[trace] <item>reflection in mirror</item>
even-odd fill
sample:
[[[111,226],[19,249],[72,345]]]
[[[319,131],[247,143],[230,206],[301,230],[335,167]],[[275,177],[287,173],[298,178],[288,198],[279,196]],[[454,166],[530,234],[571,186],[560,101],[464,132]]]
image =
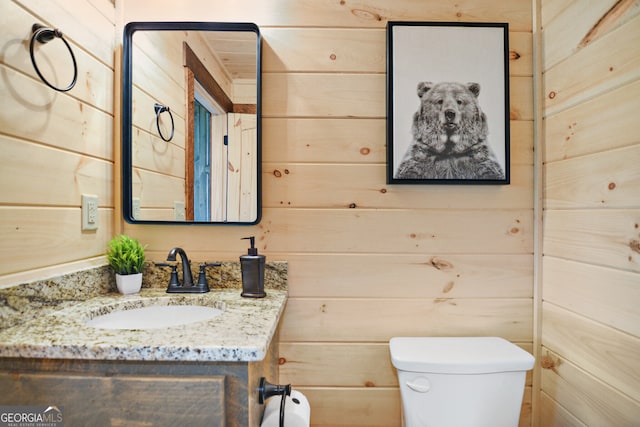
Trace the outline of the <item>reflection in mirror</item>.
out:
[[[260,36],[258,28],[253,24],[166,22],[133,22],[125,26],[123,72],[123,202],[125,220],[135,223],[207,223],[256,224],[260,219]]]

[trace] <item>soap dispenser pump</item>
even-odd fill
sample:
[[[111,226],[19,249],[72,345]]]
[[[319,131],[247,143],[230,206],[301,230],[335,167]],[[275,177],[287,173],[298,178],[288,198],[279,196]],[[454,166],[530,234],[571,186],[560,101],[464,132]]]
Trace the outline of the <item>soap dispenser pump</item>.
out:
[[[265,263],[266,257],[263,255],[259,255],[256,247],[255,249],[255,237],[253,236],[242,238],[242,240],[250,240],[250,247],[246,255],[240,256],[241,269],[242,275],[242,291],[241,296],[251,298],[262,298],[266,296],[264,289],[264,279]]]

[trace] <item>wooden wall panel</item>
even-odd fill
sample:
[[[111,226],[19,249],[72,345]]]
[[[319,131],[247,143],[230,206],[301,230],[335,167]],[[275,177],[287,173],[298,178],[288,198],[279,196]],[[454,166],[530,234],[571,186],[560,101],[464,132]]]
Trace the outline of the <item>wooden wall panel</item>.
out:
[[[334,74],[268,73],[263,75],[263,117],[313,117],[374,118],[386,117],[386,76],[376,74]],[[533,120],[531,77],[510,77],[511,107],[511,118],[515,120]]]
[[[118,31],[128,21],[169,20],[255,21],[264,35],[264,221],[253,227],[172,227],[123,224],[114,200],[101,201],[101,224],[108,224],[94,235],[79,232],[79,201],[69,200],[43,210],[38,192],[23,186],[29,194],[11,197],[21,203],[0,208],[3,227],[14,227],[1,247],[3,259],[12,261],[12,272],[99,257],[113,231],[130,233],[148,245],[150,259],[164,260],[170,247],[180,244],[194,260],[235,259],[247,249],[240,237],[256,234],[259,248],[271,260],[289,260],[291,299],[283,320],[282,358],[290,351],[307,363],[304,369],[285,371],[282,379],[300,384],[312,403],[312,425],[400,426],[400,401],[390,361],[384,356],[388,337],[412,333],[501,335],[531,347],[533,324],[533,179],[532,0],[451,1],[367,0],[356,3],[307,0],[261,1],[245,3],[199,0],[150,6],[127,0],[119,4]],[[509,22],[511,46],[511,159],[513,178],[510,186],[388,186],[385,181],[385,28],[387,20]],[[113,163],[120,137],[112,132],[114,110],[118,110],[110,75],[121,34],[114,34],[115,11],[108,0],[66,2],[21,0],[3,5],[2,21],[14,36],[2,36],[3,45],[9,47],[1,65],[7,84],[1,85],[3,144],[21,141],[38,146],[34,159],[56,147],[63,161],[60,168],[79,156],[92,168]],[[61,28],[80,49],[84,74],[77,90],[67,95],[52,94],[37,83],[24,56],[23,25],[10,26],[5,16],[21,16],[24,22],[41,19]],[[369,368],[352,372],[352,362],[336,360],[343,354],[360,354]],[[521,425],[529,424],[531,393],[527,390]],[[333,367],[327,361],[337,361],[334,376],[343,382],[322,380],[322,373]],[[317,346],[329,360],[309,357],[310,347]],[[50,246],[61,241],[74,250],[55,251]],[[98,167],[101,183],[111,182],[107,171]],[[381,325],[377,332],[366,326],[366,319]],[[25,160],[33,146],[15,152]],[[118,229],[110,228],[114,214]],[[416,317],[429,322],[416,325]]]
[[[509,84],[510,96],[510,117],[512,121],[531,121],[534,119],[533,96],[533,81],[531,77],[525,77],[511,76]]]
[[[134,33],[133,39],[134,47],[132,53],[133,61],[135,65],[135,71],[132,75],[133,83],[135,89],[152,97],[154,101],[170,106],[175,119],[182,118],[183,122],[186,116],[184,60],[182,32],[175,33],[171,32],[156,32],[154,36],[150,38],[145,31]],[[137,100],[138,93],[134,93],[134,101]]]
[[[266,73],[277,72],[282,73],[301,72],[360,72],[384,74],[386,69],[386,31],[382,29],[366,29],[304,28],[266,28],[261,31],[265,40],[262,66]]]
[[[183,201],[185,193],[185,183],[183,177],[176,177],[155,173],[140,169],[134,171],[132,179],[132,185],[134,197],[139,194],[141,201],[141,206],[145,208],[168,209],[173,209],[173,201]],[[170,220],[174,218],[172,214],[171,218],[164,218]],[[158,188],[162,188],[161,192],[157,191]],[[150,191],[144,191],[147,187]]]
[[[513,255],[509,254],[433,254],[423,253],[414,255],[402,254],[318,254],[282,253],[277,256],[289,260],[289,280],[298,285],[288,291],[291,297],[355,297],[365,296],[373,298],[528,298],[532,297],[531,281],[532,277],[530,254]],[[397,271],[402,271],[401,280]]]
[[[629,147],[607,151],[600,153],[568,159],[564,161],[548,163],[544,170],[546,181],[545,207],[549,209],[583,208],[587,207],[592,208],[604,207],[609,208],[621,208],[634,207],[640,199],[640,168],[636,167],[640,162],[640,144]]]
[[[451,199],[451,186],[443,185],[433,187],[429,198],[419,197],[422,192],[421,187],[385,185],[386,164],[355,164],[263,163],[263,183],[272,190],[263,194],[264,207],[280,207],[285,206],[295,208],[314,207],[339,208],[389,208],[402,209],[407,206],[417,209],[437,208],[446,205],[452,209],[473,209],[489,202],[495,209],[529,208],[533,194],[533,173],[531,165],[519,165],[511,168],[511,184],[507,186],[463,186],[456,192],[458,197]]]
[[[331,163],[386,164],[386,120],[382,118],[349,119],[339,118],[263,118],[263,162],[272,163],[277,161],[291,163]],[[511,138],[511,165],[533,164],[533,124],[529,121],[512,121],[510,130]]]
[[[165,220],[172,220],[176,217],[173,211],[174,202],[185,202],[185,149],[184,144],[186,132],[185,71],[183,64],[183,51],[182,32],[160,32],[151,39],[146,32],[135,32],[133,38],[133,61],[136,65],[136,71],[132,76],[132,143],[133,169],[132,196],[140,199],[140,219],[149,219],[152,214],[149,209],[156,215],[162,213],[161,218]],[[165,141],[158,135],[155,107],[156,103],[169,107],[172,115],[175,133],[170,143]],[[171,123],[166,113],[161,115],[161,128],[167,136],[171,133]]]
[[[305,394],[309,399],[316,403],[312,410],[312,427],[334,427],[338,426],[361,427],[392,426],[397,427],[402,427],[400,390],[392,388],[334,388],[322,387],[314,388],[300,387],[299,390]],[[531,393],[526,388],[521,411],[522,417],[518,426],[523,427],[530,425],[530,399]]]
[[[500,254],[511,253],[529,253],[532,236],[531,213],[524,210],[496,210],[487,215],[482,210],[448,210],[445,216],[439,210],[395,209],[293,209],[265,209],[266,216],[258,243],[268,251],[281,252],[389,253],[432,253],[436,252]],[[492,241],[491,246],[486,243]]]
[[[41,84],[29,57],[29,43],[31,27],[35,22],[60,29],[72,48],[78,65],[78,84],[68,93],[108,114],[113,114],[114,40],[112,36],[114,30],[113,15],[103,15],[85,1],[76,1],[74,6],[62,0],[48,2],[45,6],[36,0],[17,1],[15,5],[5,2],[0,20],[3,30],[3,39],[7,41],[7,49],[3,53],[3,63],[9,64],[21,73],[31,77],[39,84]],[[64,44],[60,42],[36,47],[34,51],[41,71],[56,85],[65,86],[72,80],[72,64],[70,56]],[[58,94],[42,84],[40,93],[44,95]],[[19,99],[20,89],[12,95]],[[15,85],[9,85],[8,90],[15,89]],[[109,0],[100,0],[108,5]],[[79,21],[85,25],[78,25]],[[70,14],[69,9],[74,9]]]
[[[448,298],[432,299],[346,299],[290,298],[282,320],[280,337],[282,342],[335,341],[346,342],[387,342],[394,336],[500,336],[510,340],[523,342],[532,341],[532,302],[526,299],[452,299]]]
[[[177,129],[174,136],[176,143],[163,141],[156,133],[152,134],[139,129],[134,129],[133,133],[133,137],[136,142],[136,148],[132,153],[132,163],[137,167],[143,170],[158,171],[168,176],[172,176],[184,179],[185,175],[184,165],[185,163],[185,150],[179,144],[184,145],[184,136]]]
[[[579,420],[545,393],[541,391],[540,402],[540,414],[539,419],[543,419],[546,427],[586,427],[586,425]],[[534,420],[538,420],[538,418],[534,418]]]
[[[264,48],[262,65],[265,72],[362,72],[376,72],[384,74],[386,70],[386,31],[382,29],[343,29],[327,28],[311,29],[289,28],[266,28],[261,30],[266,42]],[[514,76],[531,76],[532,64],[532,38],[530,32],[517,32],[512,30],[509,35],[509,47],[513,57],[517,56],[518,60],[511,63],[510,74]]]
[[[588,373],[602,380],[637,402],[640,398],[640,366],[637,356],[640,350],[640,338],[619,331],[548,303],[544,303],[543,310],[543,326],[544,334],[542,344],[560,355],[564,355]]]
[[[640,201],[638,168],[640,141],[637,115],[640,75],[640,1],[605,1],[586,9],[583,2],[572,0],[547,0],[541,2],[543,43],[543,87],[539,91],[544,96],[543,123],[544,182],[543,193],[544,216],[541,273],[541,375],[538,411],[533,415],[537,426],[596,426],[601,425],[634,426],[640,417],[640,363],[637,357],[640,344],[638,309],[640,302]]]
[[[59,0],[52,0],[43,4],[38,0],[19,0],[15,2],[22,8],[42,19],[43,23],[62,30],[65,35],[96,57],[103,63],[113,68],[115,41],[112,36],[116,19],[113,1],[109,0],[77,0],[73,1]]]
[[[212,20],[244,22],[255,22],[262,27],[322,27],[345,28],[381,28],[389,20],[442,21],[477,21],[509,22],[511,31],[532,31],[532,9],[530,0],[514,0],[507,2],[497,0],[456,2],[458,3],[431,1],[427,3],[410,0],[396,0],[392,5],[386,0],[369,0],[352,4],[348,2],[323,2],[319,3],[315,0],[286,0],[275,3],[267,2],[255,2],[250,6],[221,2],[212,7],[210,0],[190,0],[179,5],[162,4],[164,6],[151,8],[140,2],[128,1],[124,13],[124,21],[147,20],[193,20],[196,16],[203,20]]]
[[[439,252],[478,254],[530,254],[532,226],[530,212],[517,210],[491,211],[489,215],[483,217],[481,225],[464,227],[485,212],[481,210],[453,210],[444,215],[438,210],[314,209],[263,209],[264,218],[259,225],[240,229],[201,226],[191,228],[205,235],[213,233],[216,247],[220,245],[218,252],[227,253],[233,256],[246,252],[245,245],[238,239],[246,234],[255,234],[257,247],[262,251],[275,254],[296,252],[303,253],[330,252],[334,253],[393,254],[431,254]],[[205,238],[194,239],[180,227],[163,227],[154,225],[142,227],[144,238],[151,250],[171,249],[167,242],[188,242],[193,251],[216,251],[211,242]],[[487,244],[488,239],[492,241],[491,245]],[[385,223],[385,227],[377,226]]]
[[[390,356],[388,343],[365,343],[357,344],[349,343],[331,342],[329,343],[282,343],[280,350],[280,378],[283,383],[290,383],[295,380],[295,388],[307,386],[324,387],[346,387],[357,385],[364,387],[398,387],[398,378],[395,370],[389,363]],[[533,347],[529,344],[521,345],[524,350],[531,352]],[[530,393],[531,375],[529,372],[526,383]]]
[[[386,108],[385,101],[385,76],[380,74],[310,74],[293,73],[289,74],[263,74],[263,117],[316,117],[320,116],[337,117],[364,117],[380,118],[385,117]]]
[[[5,47],[0,63],[0,73],[3,77],[0,86],[0,120],[2,156],[0,171],[2,181],[0,217],[3,238],[0,244],[0,286],[14,285],[28,278],[32,280],[96,265],[96,259],[103,259],[107,241],[113,236],[114,212],[113,140],[115,21],[114,4],[107,0],[65,2],[61,0],[42,2],[30,0],[2,2],[0,19],[3,31],[0,37],[0,44]],[[74,88],[65,93],[55,92],[39,80],[29,58],[29,41],[31,26],[35,22],[60,29],[73,50],[78,64],[78,79]],[[36,59],[44,74],[55,84],[65,87],[72,77],[71,59],[62,42],[55,40],[46,45],[36,47]],[[99,229],[94,232],[81,232],[81,194],[96,194],[99,199]]]
[[[0,169],[0,179],[10,191],[3,197],[2,203],[17,205],[27,205],[38,199],[40,206],[56,207],[61,206],[75,206],[79,208],[82,194],[98,195],[99,207],[109,206],[113,199],[112,162],[85,156],[76,153],[48,147],[18,139],[0,135],[0,149],[6,162]]]
[[[288,260],[290,299],[284,315],[280,339],[281,382],[289,382],[306,394],[312,404],[312,426],[400,426],[400,399],[395,373],[388,357],[388,339],[395,335],[501,335],[533,350],[533,118],[531,4],[529,0],[454,3],[368,0],[359,4],[302,1],[262,2],[241,10],[231,3],[221,3],[215,10],[195,0],[182,7],[166,5],[152,10],[126,1],[123,20],[205,19],[254,21],[260,26],[263,37],[263,220],[253,227],[173,227],[123,225],[123,229],[148,245],[150,258],[162,260],[171,246],[183,246],[194,260],[235,259],[246,250],[241,237],[255,234],[258,248],[271,260]],[[386,29],[386,20],[496,21],[510,23],[511,143],[512,184],[508,186],[408,186],[386,185]],[[528,385],[520,425],[530,424],[532,394]]]
[[[589,263],[578,262],[546,256],[543,273],[545,285],[543,291],[544,300],[574,312],[581,313],[589,318],[635,336],[640,336],[640,312],[637,304],[640,299],[640,287],[638,283],[638,275],[633,272],[609,268]]]
[[[589,99],[599,94],[633,82],[640,78],[640,58],[637,54],[637,47],[640,43],[640,14],[620,28],[611,29],[599,38],[591,43],[585,48],[579,50],[572,56],[570,61],[562,61],[553,67],[545,69],[545,116]],[[576,27],[569,26],[574,32]],[[573,15],[569,15],[569,19],[574,19]]]
[[[543,356],[547,367],[542,370],[542,384],[546,394],[573,413],[587,414],[583,417],[589,420],[589,425],[635,426],[640,418],[640,407],[629,397],[618,393],[605,383],[588,374],[586,374],[572,362],[561,358],[556,354],[544,349]]]
[[[374,387],[350,387],[346,388],[322,387],[309,388],[305,387],[298,388],[311,402],[311,408],[312,427],[335,427],[339,426],[360,427],[384,427],[388,426],[401,427],[401,402],[398,388]]]
[[[565,2],[559,1],[546,3],[557,3],[556,10],[547,10],[547,4],[543,5],[542,23],[544,30],[545,45],[544,54],[544,63],[546,68],[550,68],[560,61],[595,39],[598,35],[594,30],[593,22],[597,22],[611,10],[620,1],[614,0],[604,0],[585,8],[582,2]],[[623,3],[633,3],[628,1]]]
[[[280,365],[279,370],[280,380],[284,383],[294,383],[296,388],[305,386],[326,387],[351,387],[359,385],[363,387],[398,387],[397,373],[389,361],[389,347],[387,343],[364,343],[360,344],[348,343],[298,343],[282,343],[280,347]]]
[[[510,53],[509,71],[511,76],[531,76],[533,67],[533,42],[532,33],[529,31],[520,32],[515,30],[511,25],[509,35],[509,55]]]
[[[37,142],[44,145],[81,153],[107,160],[113,160],[113,144],[104,142],[113,140],[113,116],[108,113],[81,102],[69,95],[56,93],[41,83],[12,69],[10,65],[1,64],[0,68],[8,83],[0,86],[0,95],[3,99],[2,108],[2,132],[20,139]],[[99,139],[94,135],[100,135]]]
[[[545,235],[544,239],[545,255],[564,258],[636,272],[640,272],[640,253],[638,249],[640,214],[640,208],[634,209],[550,210],[545,213]]]
[[[640,121],[628,112],[640,111],[640,80],[605,93],[576,106],[562,111],[546,118],[545,123],[545,134],[548,141],[553,141],[553,144],[549,144],[544,147],[544,158],[548,162],[625,147],[636,144],[640,141]]]
[[[266,118],[262,119],[263,157],[263,162],[272,163],[276,161],[294,163],[376,163],[381,164],[386,161],[386,120],[382,118],[353,118],[349,119],[339,118]]]
[[[3,261],[0,265],[0,273],[13,283],[21,279],[15,273],[67,263],[77,268],[83,265],[77,261],[86,260],[89,265],[93,266],[92,258],[104,255],[108,241],[112,236],[111,225],[114,220],[113,208],[98,208],[100,226],[96,233],[81,232],[81,212],[79,206],[71,208],[6,206],[0,209],[0,220],[2,237]],[[42,218],[46,214],[46,220]]]

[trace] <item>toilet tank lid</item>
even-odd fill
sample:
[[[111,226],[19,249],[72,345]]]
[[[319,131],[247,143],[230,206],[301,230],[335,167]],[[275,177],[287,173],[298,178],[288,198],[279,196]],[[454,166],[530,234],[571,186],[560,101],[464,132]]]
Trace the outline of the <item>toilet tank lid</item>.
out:
[[[533,356],[519,347],[504,339],[497,337],[394,337],[389,342],[392,363],[398,370],[414,372],[456,374],[474,374],[519,371],[526,371],[532,369],[534,362]]]

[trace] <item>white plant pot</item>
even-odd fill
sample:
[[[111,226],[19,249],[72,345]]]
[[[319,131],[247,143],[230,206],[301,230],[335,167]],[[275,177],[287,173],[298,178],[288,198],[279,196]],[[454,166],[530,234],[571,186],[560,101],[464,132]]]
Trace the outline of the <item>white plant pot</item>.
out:
[[[142,282],[142,273],[136,273],[138,274],[124,275],[116,274],[116,283],[118,291],[122,294],[134,294],[140,291]]]

